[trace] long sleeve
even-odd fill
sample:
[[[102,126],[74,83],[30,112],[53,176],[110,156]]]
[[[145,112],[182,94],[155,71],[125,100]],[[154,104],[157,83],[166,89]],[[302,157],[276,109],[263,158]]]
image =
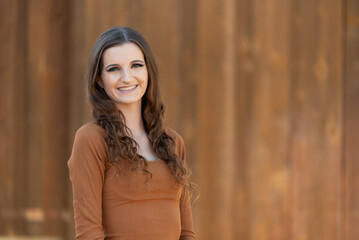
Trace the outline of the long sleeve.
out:
[[[180,201],[181,226],[181,231],[180,240],[196,240],[196,236],[194,231],[193,224],[192,212],[190,198],[189,190],[183,187],[181,196]],[[180,158],[184,161],[184,165],[187,169],[186,158],[186,152],[184,143],[182,138],[180,138]]]
[[[102,133],[101,132],[102,129],[94,124],[86,124],[77,131],[74,141],[72,153],[70,158],[68,164],[73,190],[73,199],[75,223],[76,235],[76,239],[81,240],[102,240],[105,238],[102,223],[102,192],[104,181],[105,163],[107,155],[107,146]]]

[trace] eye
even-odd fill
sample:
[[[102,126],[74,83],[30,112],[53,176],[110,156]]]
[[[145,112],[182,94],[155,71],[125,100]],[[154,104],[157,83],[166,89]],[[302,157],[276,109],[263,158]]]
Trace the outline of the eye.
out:
[[[117,71],[120,69],[117,67],[112,67],[106,70],[108,72],[112,72]]]
[[[139,68],[144,66],[145,65],[138,63],[136,63],[132,65],[132,68]]]

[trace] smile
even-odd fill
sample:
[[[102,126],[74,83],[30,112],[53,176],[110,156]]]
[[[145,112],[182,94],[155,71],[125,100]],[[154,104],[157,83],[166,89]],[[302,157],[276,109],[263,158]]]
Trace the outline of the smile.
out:
[[[136,88],[138,86],[136,85],[132,85],[134,86],[123,87],[117,88],[121,91],[128,91]]]

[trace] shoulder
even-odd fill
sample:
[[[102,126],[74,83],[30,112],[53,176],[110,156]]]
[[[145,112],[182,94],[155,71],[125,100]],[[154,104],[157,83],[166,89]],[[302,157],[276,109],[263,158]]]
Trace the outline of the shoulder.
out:
[[[94,122],[88,122],[81,126],[76,132],[76,136],[80,136],[88,138],[88,137],[93,138],[105,138],[106,134],[103,128],[99,126]]]
[[[165,131],[174,141],[177,147],[177,145],[184,145],[184,142],[182,136],[177,132],[171,128],[170,127],[166,127]]]
[[[97,166],[97,162],[102,164],[106,162],[108,154],[108,147],[105,138],[106,134],[104,130],[94,122],[90,122],[81,126],[76,132],[73,143],[72,152],[68,164],[70,168],[75,168],[81,166],[89,166],[92,164],[96,164],[92,166]]]
[[[105,130],[94,122],[88,122],[81,126],[76,132],[74,142],[74,147],[76,146],[80,148],[90,148],[99,150],[102,149],[102,151],[106,152],[107,150],[107,145],[105,140],[106,134]]]
[[[185,157],[185,144],[183,139],[181,135],[177,132],[171,128],[170,127],[166,127],[165,131],[173,140],[175,144],[176,152],[177,155],[182,159],[186,158]]]
[[[75,136],[75,140],[78,140],[86,142],[105,142],[106,133],[105,130],[94,122],[88,122],[81,126],[76,132]]]

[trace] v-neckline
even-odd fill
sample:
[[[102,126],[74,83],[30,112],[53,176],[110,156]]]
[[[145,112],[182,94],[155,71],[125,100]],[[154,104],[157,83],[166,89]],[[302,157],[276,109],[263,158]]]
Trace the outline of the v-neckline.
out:
[[[160,158],[156,158],[155,160],[148,160],[145,158],[144,158],[146,162],[156,162],[160,160]]]

